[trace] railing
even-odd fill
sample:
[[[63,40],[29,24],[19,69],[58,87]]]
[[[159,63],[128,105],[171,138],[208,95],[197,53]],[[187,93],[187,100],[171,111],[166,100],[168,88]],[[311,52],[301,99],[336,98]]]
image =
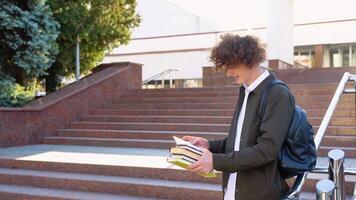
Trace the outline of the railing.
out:
[[[166,75],[170,76],[169,77],[170,84],[170,88],[172,88],[173,82],[172,78],[172,74],[177,71],[179,70],[177,69],[172,68],[167,70],[166,70],[162,72],[147,79],[142,82],[142,85],[146,87],[147,88],[149,82],[153,80],[155,80],[159,78],[161,78],[161,84],[162,88],[164,88],[164,84]]]
[[[325,115],[314,139],[317,151],[319,148],[322,140],[325,134],[325,132],[328,126],[334,112],[342,94],[347,93],[356,92],[356,75],[353,75],[347,72],[345,72],[336,90],[331,102]],[[292,187],[290,192],[287,196],[287,199],[298,199],[300,195],[303,185],[305,182],[307,178],[308,173],[303,173],[305,174],[299,175],[297,176],[293,186]],[[348,81],[354,81],[355,83],[355,89],[351,90],[347,89],[345,91],[345,87]],[[320,172],[331,173],[332,169],[331,170],[329,166],[329,169],[316,169],[312,172]],[[345,170],[350,174],[351,174],[355,175],[355,171],[349,170]],[[339,171],[338,173],[342,173],[342,177],[344,174],[344,172]],[[329,154],[329,159],[331,160],[330,156]],[[328,199],[326,198],[320,198],[323,199]]]

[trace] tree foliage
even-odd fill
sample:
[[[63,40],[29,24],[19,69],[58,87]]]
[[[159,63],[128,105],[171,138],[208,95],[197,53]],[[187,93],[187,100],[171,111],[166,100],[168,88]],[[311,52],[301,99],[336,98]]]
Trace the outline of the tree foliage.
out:
[[[48,6],[46,6],[38,1],[30,1],[26,2],[20,1],[1,1],[0,6],[0,64],[2,72],[10,76],[15,78],[18,83],[25,84],[27,79],[31,79],[46,74],[46,70],[54,63],[56,54],[58,53],[58,47],[56,40],[59,34],[59,25],[52,16],[52,13]]]
[[[65,76],[74,75],[75,71],[75,50],[78,39],[80,40],[80,59],[81,73],[86,74],[100,62],[106,54],[114,48],[122,44],[127,44],[131,36],[131,29],[139,25],[140,17],[135,12],[136,4],[136,0],[78,0],[74,1],[60,0],[52,0],[47,2],[54,14],[54,18],[59,22],[61,26],[58,40],[59,48],[59,53],[53,67],[49,70],[49,74],[46,78],[47,87],[48,91],[53,91],[58,88],[60,79]]]
[[[21,106],[30,101],[34,98],[34,94],[30,92],[25,90],[25,88],[18,84],[14,82],[14,79],[10,77],[0,74],[0,107],[6,107]]]

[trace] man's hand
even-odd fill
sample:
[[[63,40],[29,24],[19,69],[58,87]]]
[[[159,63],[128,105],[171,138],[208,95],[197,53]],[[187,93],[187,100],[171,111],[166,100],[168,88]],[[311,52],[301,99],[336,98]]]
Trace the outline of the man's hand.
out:
[[[206,149],[209,149],[209,144],[208,140],[200,137],[189,136],[186,136],[182,137],[183,140],[191,142],[192,144],[198,146],[198,147],[202,147]]]
[[[199,160],[192,164],[188,167],[188,170],[197,173],[208,173],[212,171],[213,169],[213,162],[212,153],[208,150],[204,148],[203,147],[203,152],[202,156]]]

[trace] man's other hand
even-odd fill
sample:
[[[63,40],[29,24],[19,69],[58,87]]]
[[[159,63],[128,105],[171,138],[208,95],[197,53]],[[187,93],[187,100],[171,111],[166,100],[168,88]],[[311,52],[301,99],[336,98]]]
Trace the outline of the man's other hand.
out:
[[[198,147],[202,147],[206,149],[209,149],[209,144],[208,140],[200,137],[190,136],[186,136],[182,137],[183,140],[191,142],[192,144],[198,146]]]

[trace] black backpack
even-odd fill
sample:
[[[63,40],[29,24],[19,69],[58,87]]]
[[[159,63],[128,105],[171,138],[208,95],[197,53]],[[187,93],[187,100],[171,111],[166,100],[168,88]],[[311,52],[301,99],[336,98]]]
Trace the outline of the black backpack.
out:
[[[305,111],[297,105],[296,105],[288,132],[285,140],[281,150],[279,154],[279,163],[278,165],[281,176],[285,179],[290,178],[308,171],[312,171],[315,167],[317,158],[316,153],[316,149],[313,136],[314,132],[312,127],[308,121]],[[259,114],[261,121],[265,111],[266,106],[267,98],[273,86],[279,84],[285,85],[289,89],[286,84],[279,80],[272,80],[267,86],[263,92],[261,99],[260,110]]]

